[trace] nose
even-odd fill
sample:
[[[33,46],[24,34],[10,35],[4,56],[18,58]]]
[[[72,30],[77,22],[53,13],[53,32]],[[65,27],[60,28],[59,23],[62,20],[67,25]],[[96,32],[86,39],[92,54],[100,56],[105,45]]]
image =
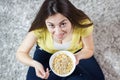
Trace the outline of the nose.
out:
[[[56,27],[55,29],[55,33],[58,34],[62,32],[62,29],[60,27]]]

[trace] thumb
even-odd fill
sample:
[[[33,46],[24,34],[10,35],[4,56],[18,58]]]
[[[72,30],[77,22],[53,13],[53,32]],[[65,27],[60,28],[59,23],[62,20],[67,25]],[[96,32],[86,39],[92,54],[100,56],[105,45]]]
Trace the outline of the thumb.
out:
[[[39,70],[40,72],[43,77],[45,77],[45,72],[43,67],[40,69]]]
[[[45,72],[43,67],[36,69],[36,73],[38,77],[45,78]]]
[[[49,69],[47,67],[46,71],[46,75],[45,79],[47,79],[49,76]]]

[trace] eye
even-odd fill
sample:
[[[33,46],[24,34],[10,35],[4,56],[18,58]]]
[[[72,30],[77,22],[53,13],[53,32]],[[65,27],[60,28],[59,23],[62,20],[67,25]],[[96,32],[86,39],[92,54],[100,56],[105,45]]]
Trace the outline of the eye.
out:
[[[51,24],[47,26],[50,28],[55,28],[55,26]]]
[[[66,25],[66,23],[64,22],[63,23],[62,22],[60,26],[62,27],[65,27]]]

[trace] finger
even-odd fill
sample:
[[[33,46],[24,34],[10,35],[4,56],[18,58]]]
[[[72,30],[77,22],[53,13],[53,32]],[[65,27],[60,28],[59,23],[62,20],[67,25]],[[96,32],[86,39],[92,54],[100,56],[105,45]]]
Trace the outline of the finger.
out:
[[[48,68],[46,70],[47,75],[48,73],[49,75],[49,71],[50,72]]]
[[[41,74],[45,76],[45,72],[43,68],[42,68],[38,70],[42,73]]]
[[[79,62],[76,55],[75,56],[76,60],[75,64],[77,65]]]
[[[45,72],[38,69],[36,72],[36,75],[41,78],[45,78]]]
[[[45,79],[48,79],[49,75],[49,69],[47,68],[46,70],[46,74]]]
[[[79,61],[78,63],[77,59],[75,64],[78,65]]]

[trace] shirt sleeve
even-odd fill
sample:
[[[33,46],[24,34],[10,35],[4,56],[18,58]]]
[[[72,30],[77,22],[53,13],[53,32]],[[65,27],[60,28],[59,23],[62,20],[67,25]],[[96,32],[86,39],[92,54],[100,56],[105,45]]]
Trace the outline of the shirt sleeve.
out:
[[[89,35],[93,32],[93,25],[87,28],[82,28],[81,31],[81,36],[84,37],[88,36]]]
[[[93,32],[93,29],[94,25],[92,25],[90,26],[85,28],[81,28],[81,37],[85,37],[89,35]],[[92,23],[88,20],[85,20],[81,23],[83,24],[87,24]]]
[[[34,35],[38,38],[41,38],[42,36],[42,29],[36,29],[34,30],[33,31]]]

